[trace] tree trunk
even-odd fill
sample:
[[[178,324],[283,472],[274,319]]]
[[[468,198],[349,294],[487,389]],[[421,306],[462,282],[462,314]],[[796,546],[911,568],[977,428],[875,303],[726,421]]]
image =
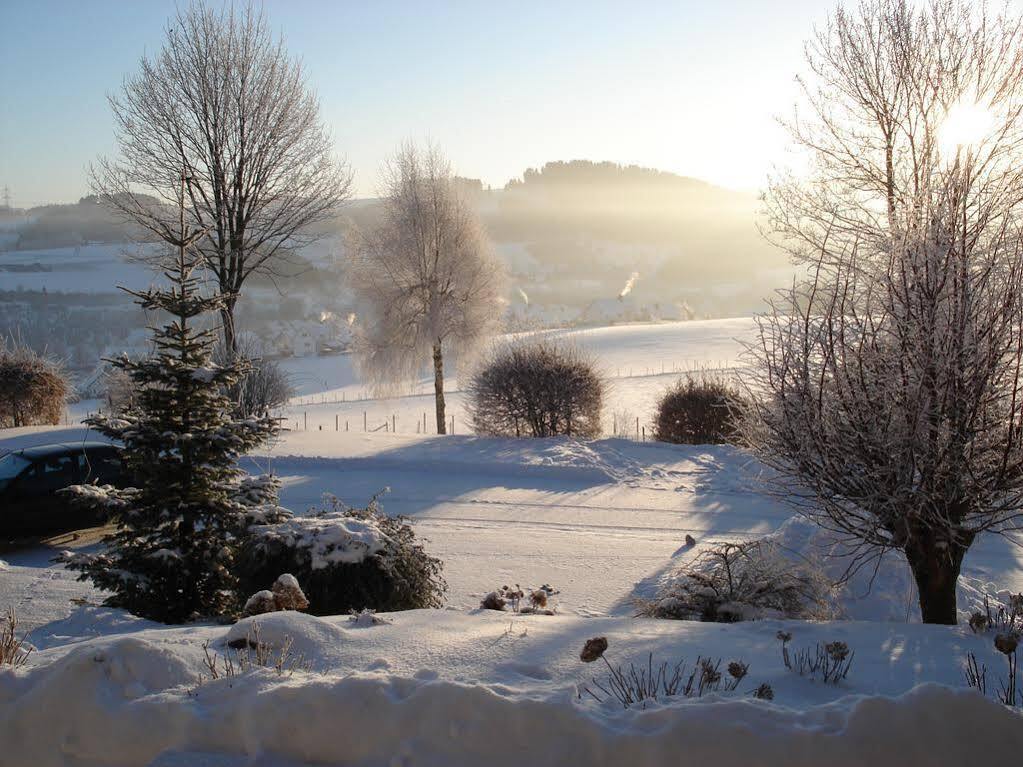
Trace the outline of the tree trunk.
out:
[[[443,360],[441,343],[439,339],[434,343],[433,350],[434,378],[436,413],[437,433],[442,435],[446,433],[444,383]]]
[[[238,351],[237,338],[234,317],[235,299],[229,299],[220,310],[225,351],[229,352],[230,359],[234,359]]]
[[[957,621],[957,609],[956,588],[961,566],[967,547],[949,542],[945,548],[939,548],[938,542],[931,533],[924,539],[911,542],[905,553],[918,588],[920,609],[923,623],[955,625]]]

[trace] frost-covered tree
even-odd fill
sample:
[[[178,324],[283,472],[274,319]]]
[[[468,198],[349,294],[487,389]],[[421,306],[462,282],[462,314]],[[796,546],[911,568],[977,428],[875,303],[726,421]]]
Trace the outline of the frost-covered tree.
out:
[[[267,510],[276,510],[276,484],[272,479],[247,477],[237,466],[239,457],[275,436],[279,424],[268,416],[233,417],[234,403],[223,393],[246,372],[237,365],[216,366],[212,358],[216,332],[200,322],[223,306],[223,295],[203,296],[198,293],[201,258],[187,252],[202,232],[186,232],[182,210],[180,236],[166,239],[178,247],[176,268],[165,273],[170,286],[132,293],[141,307],[170,314],[169,323],[153,331],[154,354],[146,359],[111,359],[111,363],[130,377],[135,395],[133,401],[118,413],[94,415],[86,422],[104,435],[120,441],[135,487],[126,489],[85,485],[70,488],[77,502],[102,506],[113,514],[118,528],[104,540],[103,553],[68,555],[68,565],[100,588],[113,592],[107,603],[155,620],[178,623],[194,617],[230,614],[238,610],[237,578],[233,571],[236,547],[248,524]]]
[[[809,276],[782,294],[760,323],[746,437],[783,479],[787,497],[824,526],[846,536],[855,548],[854,566],[891,549],[903,552],[915,578],[924,622],[952,624],[957,621],[956,586],[964,555],[980,533],[1017,527],[1023,508],[1023,253],[1023,22],[956,0],[933,0],[920,6],[899,0],[868,0],[851,13],[840,9],[806,49],[813,78],[804,83],[806,107],[789,126],[796,143],[807,152],[806,173],[774,180],[767,196],[773,237],[807,268]]]
[[[91,178],[99,200],[161,239],[176,232],[178,179],[181,168],[187,168],[186,198],[188,223],[205,233],[194,244],[194,251],[202,254],[223,298],[218,309],[226,347],[236,350],[235,306],[245,281],[254,274],[276,278],[291,250],[317,239],[315,224],[335,215],[337,206],[351,195],[351,173],[334,157],[332,140],[320,117],[319,105],[300,62],[290,56],[260,10],[252,6],[217,8],[197,2],[182,6],[168,24],[163,45],[155,55],[141,59],[139,71],[125,79],[120,91],[109,99],[115,123],[118,156],[100,161]]]
[[[435,147],[423,150],[409,144],[401,148],[385,168],[384,214],[380,223],[370,231],[357,235],[349,281],[362,306],[356,350],[362,371],[380,387],[415,379],[432,360],[438,433],[446,433],[444,389],[444,354],[453,351],[464,354],[474,351],[497,327],[503,310],[503,273],[477,218],[454,182],[449,165]]]

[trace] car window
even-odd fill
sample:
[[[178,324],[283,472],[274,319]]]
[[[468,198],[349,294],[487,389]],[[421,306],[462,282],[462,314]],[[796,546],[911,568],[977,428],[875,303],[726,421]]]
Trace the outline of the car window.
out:
[[[96,482],[100,484],[108,484],[114,482],[121,477],[123,470],[122,460],[116,451],[110,450],[91,450],[79,454],[78,458],[81,478],[83,482]]]
[[[2,490],[32,462],[20,455],[11,453],[0,456],[0,490]]]
[[[76,462],[74,456],[63,455],[44,458],[34,463],[30,469],[19,479],[18,487],[24,492],[30,493],[39,492],[49,492],[66,487],[76,482],[75,466]]]

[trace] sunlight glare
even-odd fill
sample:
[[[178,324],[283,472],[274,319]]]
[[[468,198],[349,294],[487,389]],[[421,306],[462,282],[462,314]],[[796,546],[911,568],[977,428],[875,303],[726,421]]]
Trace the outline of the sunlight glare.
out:
[[[951,108],[939,129],[938,137],[940,150],[946,156],[955,155],[959,149],[973,147],[984,139],[993,122],[993,116],[989,110],[977,103],[961,102]]]

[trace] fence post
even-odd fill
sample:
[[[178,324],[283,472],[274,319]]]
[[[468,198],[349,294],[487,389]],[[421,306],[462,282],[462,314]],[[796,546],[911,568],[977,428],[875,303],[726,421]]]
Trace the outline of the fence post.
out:
[[[454,432],[454,415],[451,416],[451,421],[450,432],[453,436]]]
[[[643,426],[642,429],[642,441],[646,442],[645,441],[645,426]]]
[[[335,413],[335,430],[339,432],[339,415]]]
[[[368,416],[367,411],[364,411],[364,432],[369,430],[368,429]]]
[[[392,413],[392,427],[391,429],[392,433],[396,433],[396,415]]]
[[[637,438],[639,438],[640,434],[640,430],[639,417],[637,417],[636,420],[636,428]]]
[[[308,425],[307,418],[307,411],[304,411],[303,416],[303,430],[307,430]]]

